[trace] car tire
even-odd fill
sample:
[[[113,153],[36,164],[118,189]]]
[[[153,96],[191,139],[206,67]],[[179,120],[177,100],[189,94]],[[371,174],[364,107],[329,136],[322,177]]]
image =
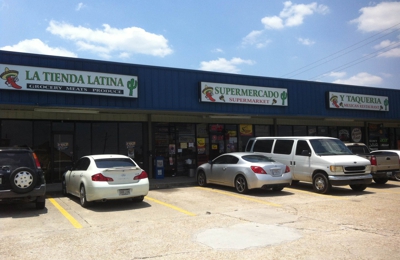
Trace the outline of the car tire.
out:
[[[367,185],[365,184],[352,184],[354,185],[350,185],[351,189],[354,191],[361,192],[359,191],[364,191],[367,187]]]
[[[64,180],[62,180],[62,195],[64,196],[68,196],[68,194],[66,188],[66,181]]]
[[[398,181],[400,181],[400,171],[396,171],[398,172],[394,172],[392,176],[393,178],[394,179]]]
[[[331,189],[332,186],[331,185],[328,178],[325,174],[321,173],[316,173],[313,178],[313,188],[315,192],[319,193],[324,194],[328,193]]]
[[[388,179],[389,178],[374,178],[374,182],[378,184],[383,184],[387,183]]]
[[[12,188],[14,192],[19,193],[27,193],[33,190],[36,184],[37,180],[37,175],[34,171],[29,168],[25,167],[21,167],[16,169],[11,173],[10,178],[10,183]]]
[[[203,187],[207,186],[207,181],[206,176],[204,171],[199,171],[197,175],[197,182],[199,186]]]
[[[80,203],[82,207],[86,208],[90,206],[90,204],[87,200],[86,197],[86,193],[85,186],[83,185],[81,185],[80,190]]]
[[[143,202],[145,196],[138,196],[140,197],[135,197],[131,199],[132,202],[137,203]]]
[[[44,209],[44,208],[46,205],[46,199],[42,198],[37,198],[36,201],[35,205],[36,209]]]
[[[237,192],[241,194],[244,194],[248,192],[248,189],[247,182],[244,176],[242,175],[240,175],[236,177],[235,182],[235,187]]]
[[[273,186],[272,191],[278,191],[278,192],[283,190],[285,188],[283,187],[274,187]]]

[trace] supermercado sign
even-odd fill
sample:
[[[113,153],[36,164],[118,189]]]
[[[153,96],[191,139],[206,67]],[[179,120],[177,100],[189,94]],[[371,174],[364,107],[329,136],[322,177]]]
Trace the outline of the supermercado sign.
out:
[[[4,84],[0,83],[0,89],[25,90],[30,91],[51,92],[77,94],[102,95],[134,98],[138,98],[138,78],[135,76],[120,75],[103,73],[97,73],[84,71],[52,69],[48,68],[21,66],[16,65],[0,64],[0,79]]]
[[[328,97],[329,108],[340,109],[355,109],[364,110],[385,111],[389,111],[389,101],[388,97],[382,96],[377,96],[363,95],[347,93],[329,92]]]
[[[237,85],[205,82],[201,82],[200,86],[200,90],[201,102],[228,103],[242,104],[265,105],[284,106],[288,106],[288,94],[287,89],[281,88],[271,88],[251,86]]]

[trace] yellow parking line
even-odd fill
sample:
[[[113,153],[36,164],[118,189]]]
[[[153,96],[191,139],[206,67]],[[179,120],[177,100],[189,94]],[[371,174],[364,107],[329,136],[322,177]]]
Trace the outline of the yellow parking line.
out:
[[[283,206],[275,203],[274,203],[261,200],[248,197],[243,195],[235,194],[229,192],[225,192],[220,190],[210,189],[212,188],[195,187],[195,188],[210,191],[217,193],[223,194],[226,195],[243,199],[250,201],[251,201],[276,207],[281,207]]]
[[[340,200],[349,200],[349,198],[339,197],[332,195],[326,194],[322,194],[314,192],[311,192],[300,190],[293,188],[286,187],[285,189],[291,189],[289,190],[298,192],[302,193],[305,193],[311,195],[318,196],[327,197]]]
[[[62,207],[52,198],[48,198],[51,203],[66,217],[71,223],[75,228],[82,228],[82,225],[76,220]]]
[[[154,202],[162,205],[173,209],[183,213],[191,216],[195,216],[195,214],[190,212],[177,207],[172,205],[158,200],[153,198],[151,198],[147,196],[144,198]]]

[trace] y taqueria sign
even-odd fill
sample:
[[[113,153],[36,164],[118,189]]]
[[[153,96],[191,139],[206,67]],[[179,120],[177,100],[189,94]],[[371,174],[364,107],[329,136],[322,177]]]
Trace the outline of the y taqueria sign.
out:
[[[329,108],[338,109],[353,109],[364,110],[385,111],[389,111],[389,101],[388,97],[384,96],[377,96],[354,94],[348,93],[328,92],[328,100]]]
[[[138,78],[135,76],[89,72],[85,71],[67,70],[22,66],[6,64],[0,64],[0,82],[0,89],[33,91],[78,94],[99,95],[138,98]]]
[[[288,106],[288,94],[287,89],[281,88],[273,88],[250,86],[215,83],[205,82],[201,82],[200,87],[200,102],[228,103],[242,104],[265,105],[284,106]]]

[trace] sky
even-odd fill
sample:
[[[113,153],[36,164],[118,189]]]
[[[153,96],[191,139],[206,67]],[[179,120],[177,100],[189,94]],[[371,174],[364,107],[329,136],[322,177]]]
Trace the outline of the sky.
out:
[[[293,1],[259,0],[115,0],[80,0],[33,1],[27,0],[0,0],[0,50],[136,64],[257,76],[302,80],[394,89],[400,89],[400,1],[341,0]]]

